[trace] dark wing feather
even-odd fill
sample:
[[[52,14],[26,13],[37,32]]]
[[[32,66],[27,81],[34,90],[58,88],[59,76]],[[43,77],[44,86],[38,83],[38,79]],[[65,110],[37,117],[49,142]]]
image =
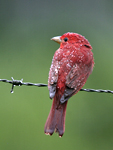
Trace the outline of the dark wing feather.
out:
[[[82,88],[86,81],[89,75],[88,72],[88,67],[87,65],[83,65],[81,68],[80,65],[76,64],[72,67],[72,68],[68,75],[67,74],[66,81],[66,88],[64,93],[61,99],[60,100],[61,103],[63,103],[68,100],[71,96],[75,94]]]
[[[52,99],[55,95],[56,91],[56,87],[58,78],[58,72],[59,66],[59,62],[53,59],[49,74],[48,85],[50,98]]]

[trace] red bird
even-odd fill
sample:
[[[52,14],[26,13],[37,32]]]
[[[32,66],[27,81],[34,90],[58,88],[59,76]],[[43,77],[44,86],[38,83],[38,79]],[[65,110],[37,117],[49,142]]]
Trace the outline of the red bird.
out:
[[[94,64],[94,60],[91,46],[87,39],[85,39],[85,37],[81,35],[76,33],[72,33],[68,32],[61,36],[53,37],[52,40],[60,44],[60,48],[55,52],[52,62],[49,74],[48,85],[50,97],[53,101],[51,109],[45,125],[44,131],[46,135],[47,134],[52,135],[54,131],[58,132],[58,133],[61,138],[64,133],[65,129],[65,120],[66,110],[68,99],[79,91],[83,86],[86,82],[87,79],[91,73],[93,69]]]

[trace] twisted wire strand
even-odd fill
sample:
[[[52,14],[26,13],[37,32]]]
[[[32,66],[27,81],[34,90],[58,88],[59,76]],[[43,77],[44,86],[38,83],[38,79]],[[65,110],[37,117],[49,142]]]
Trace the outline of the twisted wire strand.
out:
[[[2,79],[0,79],[1,82],[4,82],[12,84],[12,87],[10,92],[13,93],[14,91],[14,86],[20,86],[24,85],[29,86],[45,87],[49,86],[48,85],[43,83],[37,83],[23,82],[23,79],[19,80],[15,80],[13,79],[15,78],[11,77],[12,80]],[[113,91],[109,90],[97,89],[80,89],[80,91],[91,92],[104,93],[109,93],[113,94]]]

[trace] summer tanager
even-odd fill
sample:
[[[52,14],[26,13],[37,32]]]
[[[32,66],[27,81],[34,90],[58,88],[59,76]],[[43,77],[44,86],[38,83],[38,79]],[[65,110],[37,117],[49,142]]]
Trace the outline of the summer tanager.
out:
[[[52,40],[60,44],[60,48],[55,52],[52,62],[49,74],[48,83],[50,98],[54,100],[53,101],[51,109],[45,125],[44,132],[48,135],[52,135],[54,131],[58,133],[61,138],[65,130],[65,120],[66,110],[68,99],[79,91],[83,86],[86,82],[87,79],[91,73],[93,69],[94,64],[94,60],[91,46],[87,39],[85,39],[85,37],[81,35],[76,33],[72,33],[68,32],[60,36],[53,37]]]

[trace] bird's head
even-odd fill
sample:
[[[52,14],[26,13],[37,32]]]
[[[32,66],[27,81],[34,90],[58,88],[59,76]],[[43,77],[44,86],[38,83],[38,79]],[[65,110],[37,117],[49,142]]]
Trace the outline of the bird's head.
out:
[[[64,34],[61,36],[57,36],[50,39],[60,44],[60,48],[62,48],[66,45],[69,44],[74,44],[74,45],[78,44],[82,46],[84,46],[91,49],[93,48],[91,46],[87,39],[83,36],[77,33],[68,32]]]

